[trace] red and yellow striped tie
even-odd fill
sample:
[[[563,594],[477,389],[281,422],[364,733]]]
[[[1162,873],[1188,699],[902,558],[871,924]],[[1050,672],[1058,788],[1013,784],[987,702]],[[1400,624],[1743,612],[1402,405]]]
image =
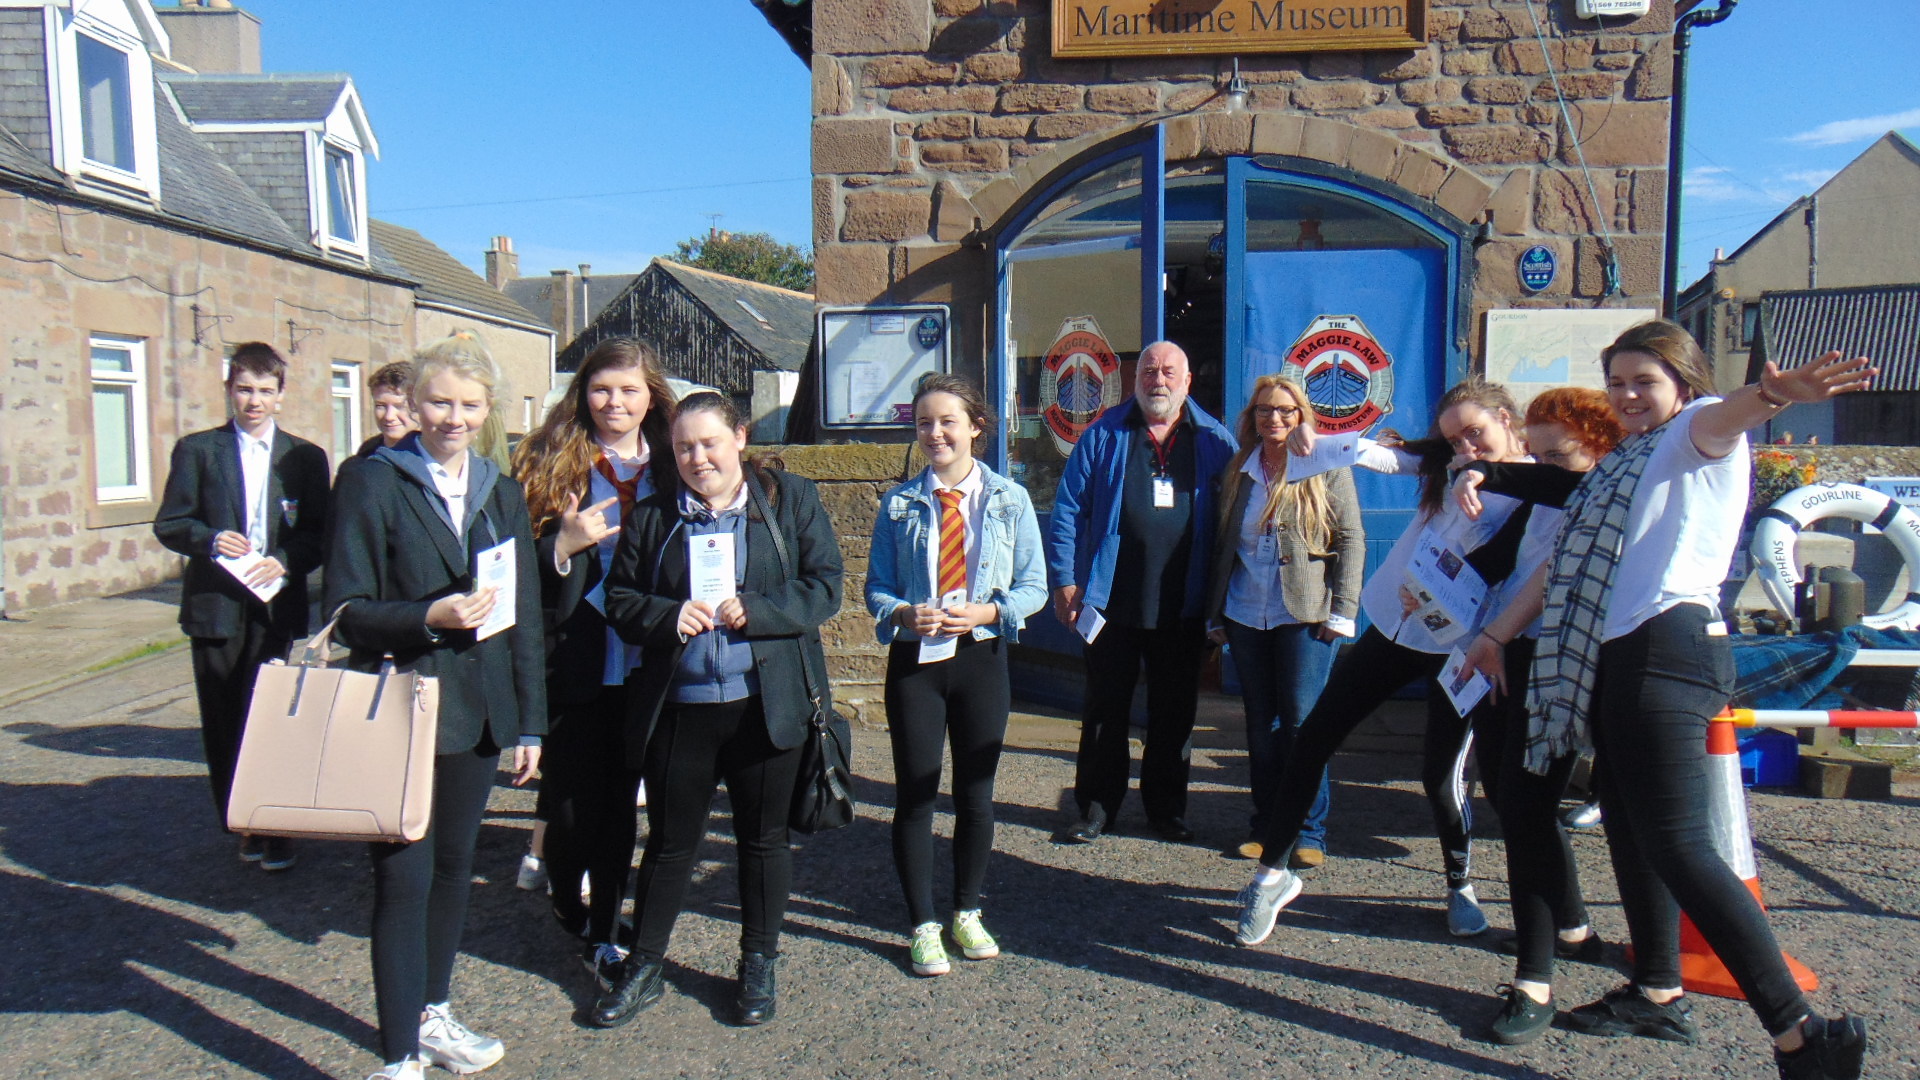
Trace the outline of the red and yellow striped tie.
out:
[[[965,494],[956,489],[942,489],[935,492],[941,501],[938,595],[944,597],[956,591],[966,594],[967,589],[967,572],[965,546],[965,525],[959,509]]]

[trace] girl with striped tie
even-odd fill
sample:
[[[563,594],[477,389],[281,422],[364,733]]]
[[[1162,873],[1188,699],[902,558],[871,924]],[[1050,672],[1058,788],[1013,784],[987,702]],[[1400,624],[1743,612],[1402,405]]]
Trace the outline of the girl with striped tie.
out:
[[[930,464],[923,473],[884,495],[874,529],[865,593],[880,643],[891,645],[884,691],[898,792],[892,831],[893,852],[913,928],[910,947],[911,970],[921,976],[943,975],[951,969],[933,902],[933,805],[940,785],[942,740],[951,744],[955,812],[953,941],[969,960],[997,957],[998,946],[981,921],[981,890],[994,830],[993,787],[1010,707],[1006,645],[1047,598],[1041,535],[1026,489],[987,468],[973,455],[994,420],[978,387],[962,376],[934,373],[919,381],[913,403],[917,439]]]

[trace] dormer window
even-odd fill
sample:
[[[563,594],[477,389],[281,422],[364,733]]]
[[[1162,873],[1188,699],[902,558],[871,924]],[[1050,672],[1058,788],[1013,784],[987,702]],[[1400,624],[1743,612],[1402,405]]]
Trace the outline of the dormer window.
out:
[[[350,152],[328,144],[325,148],[325,166],[327,195],[328,233],[333,238],[351,245],[359,242],[358,190],[354,157]]]
[[[83,33],[76,35],[80,97],[80,121],[83,155],[87,160],[131,173],[136,171],[131,83],[127,53]]]
[[[49,92],[55,166],[94,192],[155,201],[160,195],[152,55],[128,4],[76,3],[63,9],[49,9]]]

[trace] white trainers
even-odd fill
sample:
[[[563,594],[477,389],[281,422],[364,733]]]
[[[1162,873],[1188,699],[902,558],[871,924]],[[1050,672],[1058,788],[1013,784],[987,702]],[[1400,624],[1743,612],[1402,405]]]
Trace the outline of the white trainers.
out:
[[[1264,941],[1273,931],[1279,912],[1301,893],[1303,885],[1298,876],[1287,870],[1279,870],[1277,879],[1267,884],[1260,884],[1257,878],[1241,890],[1236,899],[1241,908],[1236,933],[1236,941],[1243,946],[1254,946]]]
[[[1473,887],[1469,885],[1459,889],[1450,889],[1447,901],[1447,921],[1450,934],[1457,937],[1471,937],[1485,932],[1488,928],[1488,923],[1478,903]]]
[[[504,1045],[498,1038],[473,1032],[452,1017],[448,1003],[428,1005],[421,1025],[419,1042],[420,1058],[426,1065],[437,1065],[457,1074],[477,1073],[497,1063],[504,1055]]]
[[[401,1062],[391,1064],[369,1076],[366,1080],[425,1080],[424,1066],[418,1058],[410,1058]]]
[[[543,858],[527,853],[521,860],[516,882],[517,887],[521,890],[535,892],[545,890],[549,883],[548,873]]]

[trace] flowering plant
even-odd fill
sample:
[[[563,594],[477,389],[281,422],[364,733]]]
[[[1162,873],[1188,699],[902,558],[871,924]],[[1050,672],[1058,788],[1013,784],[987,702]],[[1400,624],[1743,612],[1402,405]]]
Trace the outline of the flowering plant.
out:
[[[1753,475],[1749,509],[1749,516],[1769,507],[1781,497],[1802,486],[1814,483],[1817,475],[1817,464],[1812,460],[1798,462],[1793,455],[1785,451],[1770,448],[1756,451],[1753,458]]]

